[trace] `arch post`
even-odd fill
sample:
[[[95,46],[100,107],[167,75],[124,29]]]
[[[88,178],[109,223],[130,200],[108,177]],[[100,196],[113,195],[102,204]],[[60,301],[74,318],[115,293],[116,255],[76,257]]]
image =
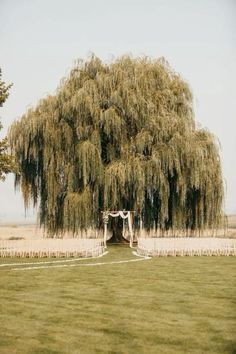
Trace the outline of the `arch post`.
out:
[[[132,212],[130,211],[102,211],[103,216],[104,230],[104,245],[106,249],[107,245],[106,247],[107,235],[107,227],[109,219],[109,216],[113,217],[117,217],[120,216],[123,220],[123,230],[122,235],[124,232],[124,220],[127,219],[128,219],[128,226],[130,234],[130,240],[129,245],[130,243],[130,248],[133,248],[133,237],[132,218]]]
[[[107,227],[109,219],[109,213],[107,212],[103,212],[103,216],[104,228],[104,247],[107,248],[106,242],[107,240]]]
[[[130,211],[128,213],[128,223],[130,235],[130,248],[133,248],[133,236],[132,221],[132,215]]]

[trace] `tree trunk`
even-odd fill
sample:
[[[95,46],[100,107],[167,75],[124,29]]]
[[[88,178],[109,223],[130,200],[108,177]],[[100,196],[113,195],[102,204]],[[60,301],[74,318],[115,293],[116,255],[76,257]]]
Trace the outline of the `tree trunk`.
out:
[[[122,235],[123,229],[123,219],[120,217],[115,217],[117,218],[113,218],[111,225],[112,229],[112,236],[108,242],[109,243],[121,243],[125,244],[129,243],[129,241],[125,239]]]

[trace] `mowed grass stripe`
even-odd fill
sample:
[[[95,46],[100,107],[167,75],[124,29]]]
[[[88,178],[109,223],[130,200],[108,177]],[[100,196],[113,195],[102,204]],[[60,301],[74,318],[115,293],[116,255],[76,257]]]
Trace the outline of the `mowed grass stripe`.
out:
[[[27,265],[32,265],[47,264],[51,264],[64,263],[82,261],[86,261],[87,259],[85,258],[73,258],[67,259],[63,258],[59,260],[54,260],[46,261],[41,259],[40,261],[28,262],[22,262],[22,258],[16,263],[1,263],[0,266],[1,268],[4,267],[20,266]],[[103,254],[96,257],[92,257],[88,258],[89,259],[95,259],[100,258],[106,255],[108,253],[107,251],[103,253]],[[24,257],[23,259],[25,260]]]
[[[15,271],[22,270],[44,269],[55,268],[76,267],[84,267],[89,266],[87,267],[95,266],[110,265],[126,263],[143,261],[146,260],[151,259],[149,258],[145,258],[141,259],[131,259],[119,261],[109,262],[98,262],[92,263],[74,264],[67,264],[51,265],[24,267],[13,268],[10,270],[17,270]]]
[[[68,268],[54,268],[49,271],[45,269],[35,272],[10,272],[6,270],[1,270],[1,314],[0,353],[22,353],[26,354],[49,353],[147,353],[220,353],[232,353],[235,349],[235,291],[235,257],[170,257],[152,259],[147,262],[134,262],[119,264],[111,264],[106,267]],[[109,253],[106,257],[107,261],[125,259],[130,252],[126,247],[109,247]]]
[[[10,267],[11,270],[16,270],[39,269],[55,267],[57,268],[64,267],[87,266],[105,265],[110,264],[119,264],[123,263],[139,261],[151,259],[151,257],[139,255],[136,251],[131,251],[133,252],[129,254],[132,256],[132,255],[136,257],[135,259],[131,259],[116,261],[104,262],[84,263],[84,262],[98,259],[107,255],[109,251],[105,251],[104,253],[100,255],[95,257],[83,258],[76,258],[56,260],[45,261],[41,259],[39,260],[41,261],[28,262],[30,261],[26,262],[25,261],[24,257],[22,262],[22,258],[16,263],[2,263],[0,264],[0,268],[3,268]],[[83,261],[83,264],[77,264],[77,261]],[[62,263],[74,263],[72,264],[64,264]],[[17,268],[11,268],[15,266],[17,266]],[[26,267],[22,267],[26,265],[28,266]],[[139,257],[139,259],[136,258]]]

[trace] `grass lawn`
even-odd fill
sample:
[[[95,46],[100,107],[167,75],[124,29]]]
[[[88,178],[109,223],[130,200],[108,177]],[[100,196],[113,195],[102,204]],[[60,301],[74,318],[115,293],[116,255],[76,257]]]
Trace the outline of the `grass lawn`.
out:
[[[12,270],[13,266],[0,268],[0,296],[1,300],[0,323],[0,353],[18,354],[102,353],[126,354],[131,353],[162,353],[173,354],[207,353],[218,354],[227,353],[231,354],[236,353],[236,280],[235,276],[236,264],[236,257],[179,257],[157,258],[136,262],[85,267],[81,264],[131,259],[135,258],[127,246],[110,246],[108,254],[102,258],[73,262],[79,265],[74,267],[25,270],[20,271]],[[0,259],[0,263],[45,261],[46,260]]]

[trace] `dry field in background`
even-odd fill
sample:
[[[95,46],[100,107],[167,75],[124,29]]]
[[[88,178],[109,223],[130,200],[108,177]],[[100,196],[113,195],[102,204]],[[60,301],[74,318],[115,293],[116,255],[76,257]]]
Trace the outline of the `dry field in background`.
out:
[[[236,238],[236,215],[229,215],[228,218],[228,225],[227,236],[230,237]]]
[[[21,225],[13,224],[11,225],[6,225],[0,226],[0,239],[30,239],[39,238],[43,237],[43,230],[38,228],[36,225]]]
[[[35,225],[25,225],[13,224],[14,223],[7,225],[0,225],[0,239],[16,239],[20,238],[27,239],[33,239],[42,238],[44,233],[42,229],[40,229]],[[226,231],[222,230],[217,231],[218,237],[225,237],[236,238],[236,215],[229,215],[228,218],[228,227]]]

